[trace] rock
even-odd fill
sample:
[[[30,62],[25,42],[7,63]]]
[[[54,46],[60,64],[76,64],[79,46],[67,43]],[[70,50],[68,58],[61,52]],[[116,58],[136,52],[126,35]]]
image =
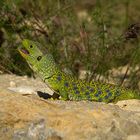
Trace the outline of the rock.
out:
[[[131,100],[127,100],[119,101],[117,104],[119,107],[125,110],[132,111],[136,111],[140,112],[140,100],[133,99]]]
[[[139,140],[140,139],[140,135],[132,135],[128,136],[126,140]]]
[[[34,78],[29,78],[26,76],[20,76],[5,74],[1,75],[0,76],[0,88],[12,90],[13,92],[17,92],[21,94],[33,94],[37,92],[35,91],[41,91],[47,93],[49,93],[51,96],[53,93],[53,92],[50,88],[46,86],[46,84],[42,82],[39,78],[33,79]]]
[[[14,92],[18,92],[22,94],[36,94],[36,92],[34,88],[33,87],[25,86],[20,86],[18,87],[8,87],[8,89]]]
[[[16,83],[14,81],[10,81],[10,87],[16,87]]]
[[[140,102],[136,100],[137,108],[134,104],[134,109],[129,107],[126,109],[122,108],[121,101],[118,105],[84,101],[77,102],[73,101],[47,100],[41,99],[36,95],[32,95],[24,96],[18,93],[12,94],[10,90],[0,89],[0,139],[3,140],[77,140],[101,140],[105,139],[110,140],[130,140],[134,139],[135,140],[140,139]],[[128,105],[130,101],[127,101]]]

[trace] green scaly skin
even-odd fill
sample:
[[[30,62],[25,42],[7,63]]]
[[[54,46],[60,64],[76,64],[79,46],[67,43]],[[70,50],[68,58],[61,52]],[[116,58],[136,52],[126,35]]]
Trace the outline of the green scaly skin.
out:
[[[101,83],[97,82],[91,82],[89,83],[85,81],[76,79],[76,78],[61,71],[56,64],[54,60],[52,55],[49,52],[44,55],[40,50],[39,47],[42,47],[42,45],[36,42],[34,42],[26,39],[22,41],[22,47],[19,47],[19,51],[20,53],[25,59],[29,65],[33,70],[33,71],[37,73],[48,86],[59,94],[63,100],[78,100],[76,101],[83,100],[88,100],[92,101],[105,102],[107,103],[112,102],[116,102],[120,100],[135,99],[140,99],[140,95],[139,95],[133,91],[119,87],[114,85]]]

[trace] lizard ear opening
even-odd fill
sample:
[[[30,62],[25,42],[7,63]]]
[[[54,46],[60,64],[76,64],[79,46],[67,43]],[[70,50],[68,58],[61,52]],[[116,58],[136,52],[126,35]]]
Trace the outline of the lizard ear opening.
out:
[[[37,59],[39,62],[42,58],[42,56],[38,56]]]

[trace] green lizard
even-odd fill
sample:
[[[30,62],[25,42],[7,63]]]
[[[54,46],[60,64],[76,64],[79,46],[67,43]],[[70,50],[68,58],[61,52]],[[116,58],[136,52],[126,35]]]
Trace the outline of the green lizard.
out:
[[[114,85],[101,83],[97,82],[91,82],[89,83],[83,80],[79,80],[71,75],[62,72],[56,64],[54,60],[52,55],[48,52],[44,55],[40,50],[39,48],[42,44],[25,39],[22,42],[22,47],[18,47],[20,48],[18,49],[20,53],[27,62],[33,71],[37,73],[48,86],[59,94],[63,100],[78,100],[76,101],[83,100],[88,100],[92,101],[105,102],[107,103],[112,102],[116,102],[120,100],[133,99],[140,99],[140,95],[139,95],[133,91],[119,87]]]

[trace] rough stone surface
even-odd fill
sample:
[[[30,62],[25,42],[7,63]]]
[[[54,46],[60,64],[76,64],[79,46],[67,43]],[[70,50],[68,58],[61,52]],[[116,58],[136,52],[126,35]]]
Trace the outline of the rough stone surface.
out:
[[[0,74],[0,87],[2,87],[4,89],[8,89],[14,92],[17,92],[21,94],[36,94],[37,91],[40,91],[48,93],[52,95],[54,93],[44,84],[46,83],[43,83],[38,77],[37,79],[29,78],[26,76],[21,76],[23,77],[19,76],[6,74],[2,74],[1,76]]]
[[[3,140],[140,140],[140,100],[131,100],[118,102],[116,105],[112,104],[99,103],[95,102],[83,101],[78,102],[70,101],[50,100],[45,100],[39,97],[35,94],[23,95],[25,94],[19,94],[19,92],[8,90],[9,83],[7,82],[8,86],[3,86],[4,82],[1,82],[0,78],[0,139]],[[23,77],[17,77],[14,79],[13,80],[17,86],[16,78],[20,81]],[[24,84],[28,85],[29,79],[24,81]]]

